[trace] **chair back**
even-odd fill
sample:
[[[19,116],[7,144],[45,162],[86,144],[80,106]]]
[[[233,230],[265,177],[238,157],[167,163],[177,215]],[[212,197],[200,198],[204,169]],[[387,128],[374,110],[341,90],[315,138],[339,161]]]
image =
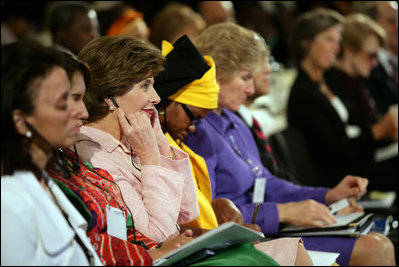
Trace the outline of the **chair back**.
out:
[[[305,138],[299,129],[289,126],[289,127],[279,132],[275,133],[269,137],[269,141],[270,145],[279,158],[289,169],[293,174],[296,180],[297,180],[302,184],[306,186],[317,186],[317,178],[315,169],[309,153]]]

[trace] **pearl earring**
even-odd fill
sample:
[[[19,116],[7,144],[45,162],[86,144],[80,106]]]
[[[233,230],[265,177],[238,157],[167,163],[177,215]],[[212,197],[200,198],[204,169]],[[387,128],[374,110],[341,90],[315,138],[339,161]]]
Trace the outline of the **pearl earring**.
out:
[[[109,109],[111,111],[113,111],[114,110],[114,106],[110,106]]]
[[[31,138],[32,136],[32,132],[31,131],[27,131],[25,135],[26,135],[27,138]]]

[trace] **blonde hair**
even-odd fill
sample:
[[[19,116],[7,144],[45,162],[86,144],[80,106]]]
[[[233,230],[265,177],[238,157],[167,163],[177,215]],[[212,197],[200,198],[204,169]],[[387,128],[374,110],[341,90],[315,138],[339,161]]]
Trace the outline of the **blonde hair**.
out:
[[[264,39],[260,35],[253,31],[233,23],[228,22],[226,23],[219,23],[211,26],[206,29],[198,36],[194,39],[194,43],[198,50],[204,55],[208,55],[212,57],[216,65],[216,75],[218,79],[223,82],[228,81],[235,72],[241,70],[245,70],[257,72],[264,66],[268,53]]]
[[[342,47],[348,47],[357,52],[361,50],[366,39],[371,35],[375,36],[378,40],[381,46],[386,46],[387,42],[386,38],[386,34],[383,28],[380,26],[373,20],[367,16],[359,13],[355,14],[352,14],[346,17],[345,21],[343,25],[342,34]]]

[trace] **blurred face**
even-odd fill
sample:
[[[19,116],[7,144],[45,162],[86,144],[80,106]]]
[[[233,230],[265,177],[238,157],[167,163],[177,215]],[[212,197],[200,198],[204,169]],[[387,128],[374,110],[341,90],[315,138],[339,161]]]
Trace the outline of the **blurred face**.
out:
[[[34,112],[30,115],[26,117],[26,121],[28,122],[51,144],[56,147],[66,147],[72,145],[76,140],[76,136],[79,130],[72,122],[73,118],[72,113],[68,106],[70,89],[70,83],[66,73],[61,67],[55,67],[50,73],[40,84],[34,102]]]
[[[10,19],[10,23],[8,23],[9,27],[12,28],[13,31],[16,36],[21,39],[25,37],[31,32],[34,27],[34,24],[30,21],[24,18],[17,18],[11,17]]]
[[[397,2],[396,4],[396,8],[394,8],[393,4],[390,3],[390,1],[380,1],[382,2],[377,2],[378,10],[378,14],[377,21],[380,25],[386,31],[388,39],[389,44],[389,48],[395,53],[397,54],[398,48],[398,17]]]
[[[132,88],[123,95],[119,96],[114,96],[116,101],[121,109],[122,108],[125,114],[140,112],[145,112],[153,123],[156,114],[154,106],[160,102],[160,98],[153,87],[154,81],[153,76],[138,83],[133,85]]]
[[[86,91],[86,88],[83,75],[80,72],[76,71],[72,77],[70,95],[68,99],[68,107],[71,111],[71,115],[72,119],[70,121],[70,126],[78,131],[82,125],[84,120],[88,118],[88,113],[85,105],[83,101],[83,98]],[[67,138],[72,139],[67,141],[73,144],[75,136],[70,136]]]
[[[75,12],[75,17],[69,28],[65,30],[62,39],[62,45],[70,50],[77,55],[84,46],[96,37],[100,36],[99,35],[96,26],[95,17],[90,18],[89,13],[79,12]]]
[[[169,42],[172,43],[173,43],[179,39],[179,38],[185,34],[190,40],[194,40],[194,38],[200,34],[202,30],[198,28],[196,24],[193,22],[191,23],[190,23],[181,27],[179,31],[175,33],[175,34],[172,38],[171,36]]]
[[[169,133],[173,139],[179,139],[181,140],[188,135],[188,132],[194,132],[195,130],[196,124],[198,124],[200,119],[204,118],[212,110],[197,107],[189,105],[185,105],[189,111],[186,111],[181,103],[175,102],[174,101],[168,105],[166,109],[166,113],[167,129]],[[160,121],[161,125],[164,125],[164,119],[162,115],[160,115]],[[191,111],[191,116],[186,113],[190,113]],[[193,120],[189,117],[192,116]]]
[[[202,30],[202,29],[197,27],[197,26],[194,22],[185,26],[182,31],[182,34],[186,34],[187,35],[189,39],[194,40],[194,38],[200,34]]]
[[[150,34],[150,31],[147,25],[144,20],[140,18],[137,18],[127,25],[123,31],[123,35],[136,37],[145,40],[147,40]]]
[[[248,96],[254,94],[254,84],[252,71],[242,70],[234,73],[228,81],[224,82],[218,81],[220,88],[218,106],[222,108],[226,108],[234,112],[239,110],[240,105],[244,103]]]
[[[224,22],[235,22],[235,14],[234,7],[232,1],[201,1],[200,4],[200,8],[201,14],[203,17],[205,21],[208,26],[219,23]]]
[[[268,62],[263,69],[259,73],[254,76],[254,83],[255,93],[253,97],[257,97],[262,95],[266,95],[269,94],[270,90],[270,77],[269,77],[271,70],[270,64]]]
[[[340,26],[336,25],[338,26],[333,26],[320,33],[315,36],[314,40],[312,40],[308,46],[308,52],[304,60],[310,60],[314,66],[320,69],[325,70],[331,67],[336,58],[336,56],[339,51],[339,44],[341,36],[340,32]]]
[[[369,35],[365,40],[362,49],[358,52],[352,52],[352,59],[351,61],[354,73],[359,76],[366,78],[370,75],[371,70],[378,65],[378,50],[380,46],[377,37],[373,36],[374,35]]]

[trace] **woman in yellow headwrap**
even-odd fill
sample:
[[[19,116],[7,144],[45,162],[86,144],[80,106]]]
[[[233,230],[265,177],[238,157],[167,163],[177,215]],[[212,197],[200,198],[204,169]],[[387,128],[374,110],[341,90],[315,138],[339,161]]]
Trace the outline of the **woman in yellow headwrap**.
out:
[[[159,113],[161,123],[168,139],[169,143],[185,151],[190,157],[194,179],[197,189],[197,197],[200,209],[200,216],[194,221],[190,223],[190,226],[205,229],[212,229],[216,227],[220,224],[229,221],[233,221],[237,223],[243,223],[242,215],[239,210],[235,206],[232,201],[223,198],[212,200],[211,191],[211,186],[207,169],[206,164],[203,158],[195,153],[180,141],[187,135],[187,131],[194,131],[196,124],[212,110],[217,107],[219,88],[215,78],[215,65],[211,57],[207,56],[202,56],[196,49],[187,36],[182,36],[173,46],[165,40],[162,45],[162,52],[167,58],[165,70],[156,77],[154,86],[161,97],[162,101]],[[255,224],[250,227],[259,230]]]
[[[181,141],[186,136],[188,131],[194,132],[197,124],[211,111],[217,108],[218,102],[219,86],[216,79],[215,63],[210,56],[203,56],[195,47],[187,36],[183,36],[172,45],[164,40],[162,44],[162,52],[166,59],[165,69],[155,77],[154,87],[161,98],[161,102],[158,107],[161,126],[170,144],[183,150],[189,155],[192,167],[194,181],[197,188],[197,196],[200,212],[199,218],[185,225],[181,225],[183,229],[186,227],[191,229],[197,234],[216,227],[220,224],[230,221],[242,224],[260,232],[260,227],[255,224],[244,224],[242,214],[232,201],[226,198],[212,199],[211,187],[217,186],[210,183],[208,170],[204,159],[193,151]],[[282,265],[311,265],[311,261],[299,238],[281,238],[258,244],[256,248],[266,253]]]

